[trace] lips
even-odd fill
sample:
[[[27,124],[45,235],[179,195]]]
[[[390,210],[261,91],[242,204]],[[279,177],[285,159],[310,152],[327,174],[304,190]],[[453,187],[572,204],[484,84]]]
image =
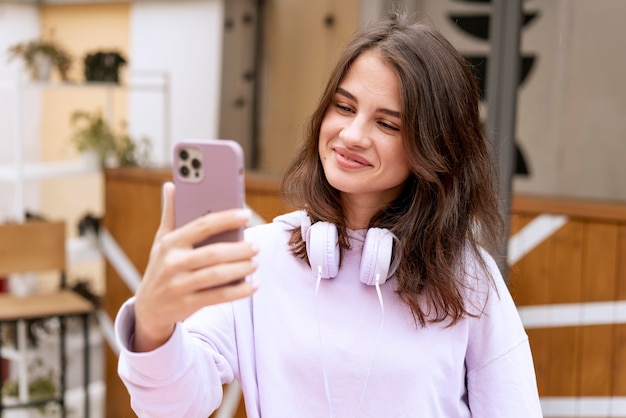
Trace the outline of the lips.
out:
[[[356,169],[365,167],[372,166],[366,159],[357,154],[351,152],[344,148],[340,147],[335,147],[333,150],[335,153],[337,163],[342,167],[349,169]]]

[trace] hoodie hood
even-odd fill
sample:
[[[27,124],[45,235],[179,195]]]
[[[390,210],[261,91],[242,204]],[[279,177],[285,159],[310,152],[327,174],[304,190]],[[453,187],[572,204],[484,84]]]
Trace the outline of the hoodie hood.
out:
[[[274,223],[281,223],[286,225],[287,229],[291,229],[305,225],[310,225],[310,219],[306,211],[302,210],[298,210],[275,217],[273,220]]]

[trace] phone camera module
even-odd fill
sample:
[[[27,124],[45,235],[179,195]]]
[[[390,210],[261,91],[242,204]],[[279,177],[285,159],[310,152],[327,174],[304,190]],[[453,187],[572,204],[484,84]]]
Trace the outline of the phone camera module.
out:
[[[185,179],[186,181],[197,182],[202,181],[203,177],[202,167],[203,163],[203,158],[202,153],[199,147],[185,145],[178,149],[177,154],[177,166],[178,164],[177,172],[181,179]]]

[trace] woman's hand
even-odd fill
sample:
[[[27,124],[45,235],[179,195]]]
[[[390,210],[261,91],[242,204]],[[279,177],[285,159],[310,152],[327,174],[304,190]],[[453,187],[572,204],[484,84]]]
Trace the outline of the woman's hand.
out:
[[[177,229],[175,228],[174,205],[174,186],[171,182],[163,185],[163,208],[161,222],[151,249],[148,265],[136,294],[135,309],[135,332],[133,349],[138,352],[153,350],[166,342],[171,335],[177,322],[185,319],[202,307],[247,297],[257,290],[257,283],[244,281],[231,285],[225,285],[231,282],[255,272],[256,266],[252,258],[256,255],[257,249],[251,244],[246,242],[228,243],[217,243],[195,248],[193,244],[213,235],[243,226],[248,222],[249,210],[231,210],[205,215]]]

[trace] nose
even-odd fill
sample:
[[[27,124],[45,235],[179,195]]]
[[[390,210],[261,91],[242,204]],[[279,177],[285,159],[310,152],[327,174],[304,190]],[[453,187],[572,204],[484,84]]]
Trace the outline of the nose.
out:
[[[364,148],[370,145],[369,130],[366,121],[357,116],[346,121],[339,134],[339,138],[343,141],[346,146],[360,147]]]

